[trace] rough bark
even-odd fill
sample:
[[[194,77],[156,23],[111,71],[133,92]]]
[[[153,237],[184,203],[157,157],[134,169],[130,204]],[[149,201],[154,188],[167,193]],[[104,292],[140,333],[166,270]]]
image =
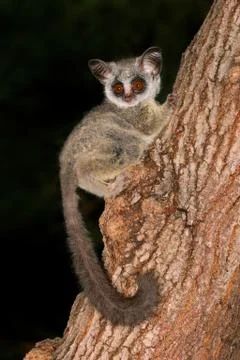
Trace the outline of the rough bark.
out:
[[[105,243],[104,257],[107,270],[118,289],[128,295],[133,294],[136,289],[134,276],[149,269],[155,269],[161,288],[161,301],[157,310],[149,320],[134,328],[112,326],[93,309],[83,295],[77,297],[63,338],[41,343],[28,354],[25,359],[89,360],[102,359],[117,359],[206,360],[240,359],[240,163],[240,0],[217,0],[213,5],[202,27],[183,56],[179,73],[174,88],[177,104],[167,129],[152,147],[143,163],[130,169],[128,187],[120,196],[108,202],[100,221]]]

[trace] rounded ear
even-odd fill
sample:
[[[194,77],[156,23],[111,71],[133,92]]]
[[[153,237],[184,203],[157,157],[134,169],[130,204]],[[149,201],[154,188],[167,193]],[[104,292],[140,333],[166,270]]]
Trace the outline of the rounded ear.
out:
[[[95,77],[102,83],[104,84],[107,79],[108,79],[110,75],[112,70],[109,64],[99,59],[92,59],[88,61],[88,65],[90,70]]]
[[[162,57],[161,50],[157,47],[150,47],[137,59],[138,67],[139,65],[143,71],[147,72],[153,74],[151,75],[156,75],[160,74],[162,67]]]

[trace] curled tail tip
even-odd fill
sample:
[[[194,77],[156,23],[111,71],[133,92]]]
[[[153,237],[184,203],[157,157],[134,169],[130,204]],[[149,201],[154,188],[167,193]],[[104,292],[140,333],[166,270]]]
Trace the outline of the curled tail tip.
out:
[[[149,272],[142,274],[138,277],[138,284],[140,288],[149,289],[149,288],[154,289],[155,289],[156,292],[159,293],[159,283],[158,279],[156,275],[153,271],[149,271]]]
[[[131,305],[122,311],[116,311],[116,312],[111,320],[113,324],[118,325],[130,326],[132,327],[138,325],[144,321],[149,319],[153,315],[156,308],[158,304],[160,299],[159,286],[158,281],[153,271],[149,272],[139,276],[138,280],[138,284],[139,288],[135,296],[131,299],[132,301]]]
[[[139,287],[147,288],[151,286],[156,287],[158,289],[159,286],[157,278],[154,272],[152,271],[150,271],[143,274],[140,274],[137,280],[138,282]]]
[[[156,276],[153,271],[150,271],[138,277],[138,284],[139,288],[137,294],[135,295],[139,296],[140,300],[140,305],[139,307],[146,311],[148,314],[153,311],[159,302],[160,293],[159,288],[159,284],[157,279]]]

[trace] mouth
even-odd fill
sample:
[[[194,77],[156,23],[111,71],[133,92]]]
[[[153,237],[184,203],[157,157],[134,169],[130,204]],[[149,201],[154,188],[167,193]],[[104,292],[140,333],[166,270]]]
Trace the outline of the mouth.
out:
[[[134,96],[128,96],[126,97],[125,95],[124,100],[124,101],[128,103],[132,102],[132,101],[134,98]]]

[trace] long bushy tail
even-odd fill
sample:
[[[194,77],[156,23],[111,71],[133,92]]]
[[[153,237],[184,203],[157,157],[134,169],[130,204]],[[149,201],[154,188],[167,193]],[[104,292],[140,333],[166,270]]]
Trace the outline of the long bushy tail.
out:
[[[76,177],[72,171],[68,169],[61,169],[61,183],[63,202],[64,213],[67,231],[69,238],[69,245],[72,253],[74,266],[77,275],[81,284],[84,288],[86,295],[95,308],[107,319],[114,324],[130,325],[135,325],[148,318],[157,304],[159,299],[158,288],[158,284],[153,272],[149,272],[139,277],[138,282],[138,291],[132,298],[125,297],[118,292],[113,286],[109,280],[95,253],[93,246],[85,227],[81,216],[78,209],[78,196],[76,193],[77,185],[77,181]]]

